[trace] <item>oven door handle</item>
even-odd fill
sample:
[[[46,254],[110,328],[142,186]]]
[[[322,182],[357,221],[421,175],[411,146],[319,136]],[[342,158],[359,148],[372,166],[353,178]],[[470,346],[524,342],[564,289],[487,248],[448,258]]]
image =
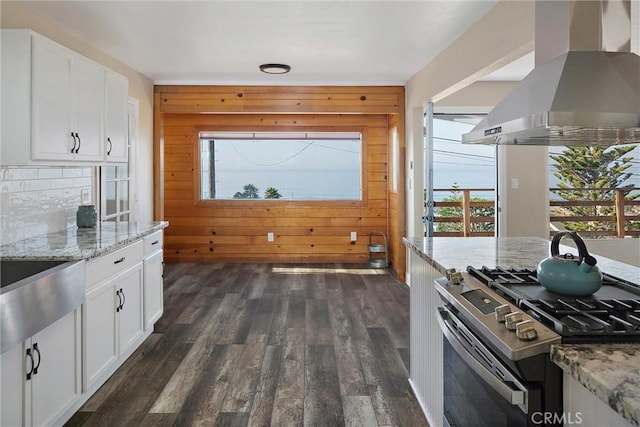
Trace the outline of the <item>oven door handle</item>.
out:
[[[446,309],[438,308],[437,320],[444,335],[451,346],[469,367],[489,385],[501,396],[512,405],[519,405],[523,412],[527,412],[526,408],[522,408],[525,403],[525,391],[519,390],[515,390],[499,379],[484,366],[466,349],[461,340],[457,335],[447,324],[444,317],[450,315]]]

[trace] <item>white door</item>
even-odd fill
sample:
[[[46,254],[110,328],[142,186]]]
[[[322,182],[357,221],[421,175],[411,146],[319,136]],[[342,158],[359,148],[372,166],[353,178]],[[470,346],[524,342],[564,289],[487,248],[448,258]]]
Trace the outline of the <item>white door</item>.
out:
[[[127,353],[132,346],[140,339],[143,334],[144,327],[143,314],[143,264],[139,263],[120,275],[117,286],[120,291],[121,299],[122,297],[121,308],[118,314],[119,346],[121,355]]]
[[[72,100],[72,75],[73,53],[45,39],[33,36],[32,76],[32,160],[71,160],[74,156],[71,152],[76,140],[71,136]]]
[[[76,134],[77,144],[75,152],[75,160],[90,161],[102,161],[104,146],[102,136],[104,124],[104,102],[105,72],[103,67],[84,58],[77,56],[74,60],[73,76],[74,94],[74,118],[72,126],[73,130]]]
[[[116,328],[117,315],[116,308],[119,304],[116,294],[117,277],[101,284],[87,293],[84,305],[83,344],[84,353],[83,364],[83,390],[88,390],[97,379],[108,370],[111,365],[118,359]]]
[[[31,361],[26,355],[24,346],[20,344],[0,355],[0,368],[1,372],[0,383],[0,425],[5,426],[20,426],[24,424],[25,373],[32,368]]]
[[[111,162],[126,162],[128,155],[128,82],[124,77],[107,70],[105,77],[106,81],[105,90],[106,103],[105,104],[105,131],[104,140],[106,144],[105,151],[106,154],[105,159]]]
[[[144,312],[145,330],[152,329],[155,321],[159,319],[163,312],[163,255],[162,251],[158,251],[144,260]]]
[[[76,310],[68,314],[32,337],[32,348],[35,353],[37,372],[33,374],[31,387],[32,399],[32,422],[34,426],[42,426],[51,425],[73,406],[81,392],[80,381],[80,355],[79,351],[80,339],[80,312]]]

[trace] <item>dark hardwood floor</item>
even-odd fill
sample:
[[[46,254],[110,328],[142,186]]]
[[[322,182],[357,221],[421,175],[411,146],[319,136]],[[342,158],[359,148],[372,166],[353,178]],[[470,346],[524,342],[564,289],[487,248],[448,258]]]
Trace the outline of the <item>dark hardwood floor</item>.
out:
[[[157,323],[153,334],[69,421],[68,426],[309,426],[428,426],[408,383],[409,345],[409,289],[397,282],[384,270],[347,265],[203,264],[166,264],[164,281],[165,299],[164,315]]]

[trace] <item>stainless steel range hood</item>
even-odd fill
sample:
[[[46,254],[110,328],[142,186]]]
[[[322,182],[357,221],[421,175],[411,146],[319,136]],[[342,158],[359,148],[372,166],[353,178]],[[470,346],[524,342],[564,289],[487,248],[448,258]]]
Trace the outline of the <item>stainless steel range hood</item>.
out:
[[[536,1],[536,65],[534,70],[514,89],[470,132],[462,136],[463,143],[583,146],[596,145],[605,146],[640,142],[640,56],[631,52],[631,10],[629,0],[603,0],[591,1],[574,0],[570,1]]]

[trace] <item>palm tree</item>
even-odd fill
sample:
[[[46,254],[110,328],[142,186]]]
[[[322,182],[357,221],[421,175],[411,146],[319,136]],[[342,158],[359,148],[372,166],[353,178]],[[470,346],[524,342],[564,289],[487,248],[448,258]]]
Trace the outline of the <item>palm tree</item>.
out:
[[[282,196],[277,189],[278,188],[273,187],[269,187],[265,190],[264,197],[266,199],[278,199],[282,197]]]

